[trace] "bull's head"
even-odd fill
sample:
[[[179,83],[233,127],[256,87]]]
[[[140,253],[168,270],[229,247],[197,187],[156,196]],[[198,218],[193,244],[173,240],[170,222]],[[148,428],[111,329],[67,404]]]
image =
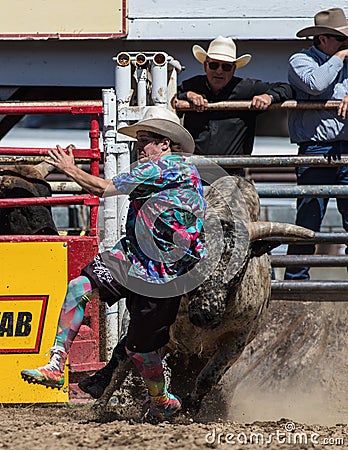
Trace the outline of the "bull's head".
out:
[[[190,294],[189,311],[190,320],[194,325],[206,328],[212,328],[218,326],[221,322],[228,302],[233,300],[236,290],[244,275],[249,259],[255,255],[259,256],[269,250],[269,246],[262,243],[262,239],[266,237],[283,237],[311,238],[315,234],[310,230],[290,224],[270,222],[258,222],[260,210],[260,205],[257,192],[252,183],[240,177],[234,176],[219,178],[209,188],[206,193],[207,211],[203,237],[208,248],[208,262],[203,269],[209,274],[196,290]],[[209,272],[209,260],[214,260],[214,269]]]

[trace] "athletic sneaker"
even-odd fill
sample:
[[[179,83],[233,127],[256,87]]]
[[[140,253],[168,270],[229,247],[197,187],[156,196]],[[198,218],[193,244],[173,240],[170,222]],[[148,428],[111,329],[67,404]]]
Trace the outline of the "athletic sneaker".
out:
[[[181,408],[181,400],[177,396],[167,393],[162,396],[158,397],[150,397],[151,404],[150,406],[149,413],[150,417],[155,418],[159,421],[164,421],[169,419],[178,412]]]
[[[50,360],[45,366],[34,369],[25,369],[21,371],[21,375],[23,379],[29,383],[40,384],[49,387],[59,389],[63,388],[64,382],[64,369],[65,363],[67,356],[66,352],[60,347],[52,347],[50,350]]]

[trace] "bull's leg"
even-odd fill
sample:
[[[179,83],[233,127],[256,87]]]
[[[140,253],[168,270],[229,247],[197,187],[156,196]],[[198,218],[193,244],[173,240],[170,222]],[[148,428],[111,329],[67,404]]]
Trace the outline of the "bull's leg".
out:
[[[96,401],[93,406],[93,410],[99,413],[103,413],[111,397],[116,390],[119,389],[126,378],[130,370],[132,365],[130,360],[127,358],[119,362],[119,365],[115,369],[112,374],[111,380],[109,384],[105,388],[102,394]]]
[[[191,413],[196,413],[200,408],[204,396],[210,392],[214,386],[216,386],[226,372],[237,360],[245,348],[249,333],[242,333],[244,335],[236,337],[232,336],[216,348],[216,353],[212,356],[197,377],[193,391],[185,398],[183,406]]]
[[[120,339],[113,351],[111,358],[104,368],[98,370],[95,374],[80,381],[78,385],[81,390],[89,394],[94,398],[97,399],[101,397],[105,389],[111,382],[113,373],[127,357],[125,349],[126,337],[129,321],[129,314],[127,310],[125,310],[122,319],[122,326],[121,330],[122,334]]]
[[[82,380],[78,384],[79,388],[83,391],[87,393],[96,399],[100,398],[106,388],[111,382],[113,374],[123,361],[127,359],[125,348],[126,337],[125,335],[118,343],[114,349],[110,361],[103,368],[99,370],[93,375]]]

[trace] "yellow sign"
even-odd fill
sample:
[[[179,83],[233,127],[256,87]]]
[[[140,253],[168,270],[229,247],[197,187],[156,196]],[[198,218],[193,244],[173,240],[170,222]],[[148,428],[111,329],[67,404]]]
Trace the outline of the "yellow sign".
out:
[[[43,328],[46,312],[48,300],[48,296],[34,296],[0,296],[0,354],[5,353],[39,353]]]
[[[45,39],[49,38],[64,39],[78,39],[115,38],[127,36],[127,23],[126,19],[127,9],[127,0],[104,0],[100,3],[90,0],[20,0],[1,0],[0,31],[0,39]]]
[[[67,243],[61,242],[20,242],[8,243],[0,242],[0,386],[0,403],[34,403],[65,402],[69,400],[67,389],[68,375],[66,370],[64,388],[60,391],[24,382],[20,375],[21,370],[34,368],[47,364],[49,350],[53,344],[61,306],[65,295],[67,284]]]

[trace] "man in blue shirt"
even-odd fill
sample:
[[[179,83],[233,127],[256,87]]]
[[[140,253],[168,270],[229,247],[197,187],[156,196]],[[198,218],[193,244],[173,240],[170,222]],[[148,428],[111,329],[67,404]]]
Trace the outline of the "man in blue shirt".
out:
[[[342,154],[348,154],[348,129],[346,125],[348,101],[348,22],[341,8],[333,8],[328,10],[318,12],[314,19],[315,25],[301,30],[297,33],[297,37],[306,37],[313,36],[313,45],[307,50],[303,50],[291,56],[289,60],[289,81],[296,94],[296,100],[313,101],[340,100],[338,110],[293,110],[289,115],[289,132],[291,141],[299,144],[299,155],[323,155],[329,158],[337,158]],[[322,184],[348,184],[348,167],[300,167],[297,171],[297,180],[299,185]],[[299,198],[297,202],[297,211],[296,224],[319,232],[328,203],[328,198]],[[286,269],[285,279],[296,280],[309,280],[309,267],[293,267]],[[338,209],[342,216],[342,222],[344,229],[348,232],[348,199],[342,198],[336,200]],[[289,245],[288,254],[314,254],[315,245]]]

